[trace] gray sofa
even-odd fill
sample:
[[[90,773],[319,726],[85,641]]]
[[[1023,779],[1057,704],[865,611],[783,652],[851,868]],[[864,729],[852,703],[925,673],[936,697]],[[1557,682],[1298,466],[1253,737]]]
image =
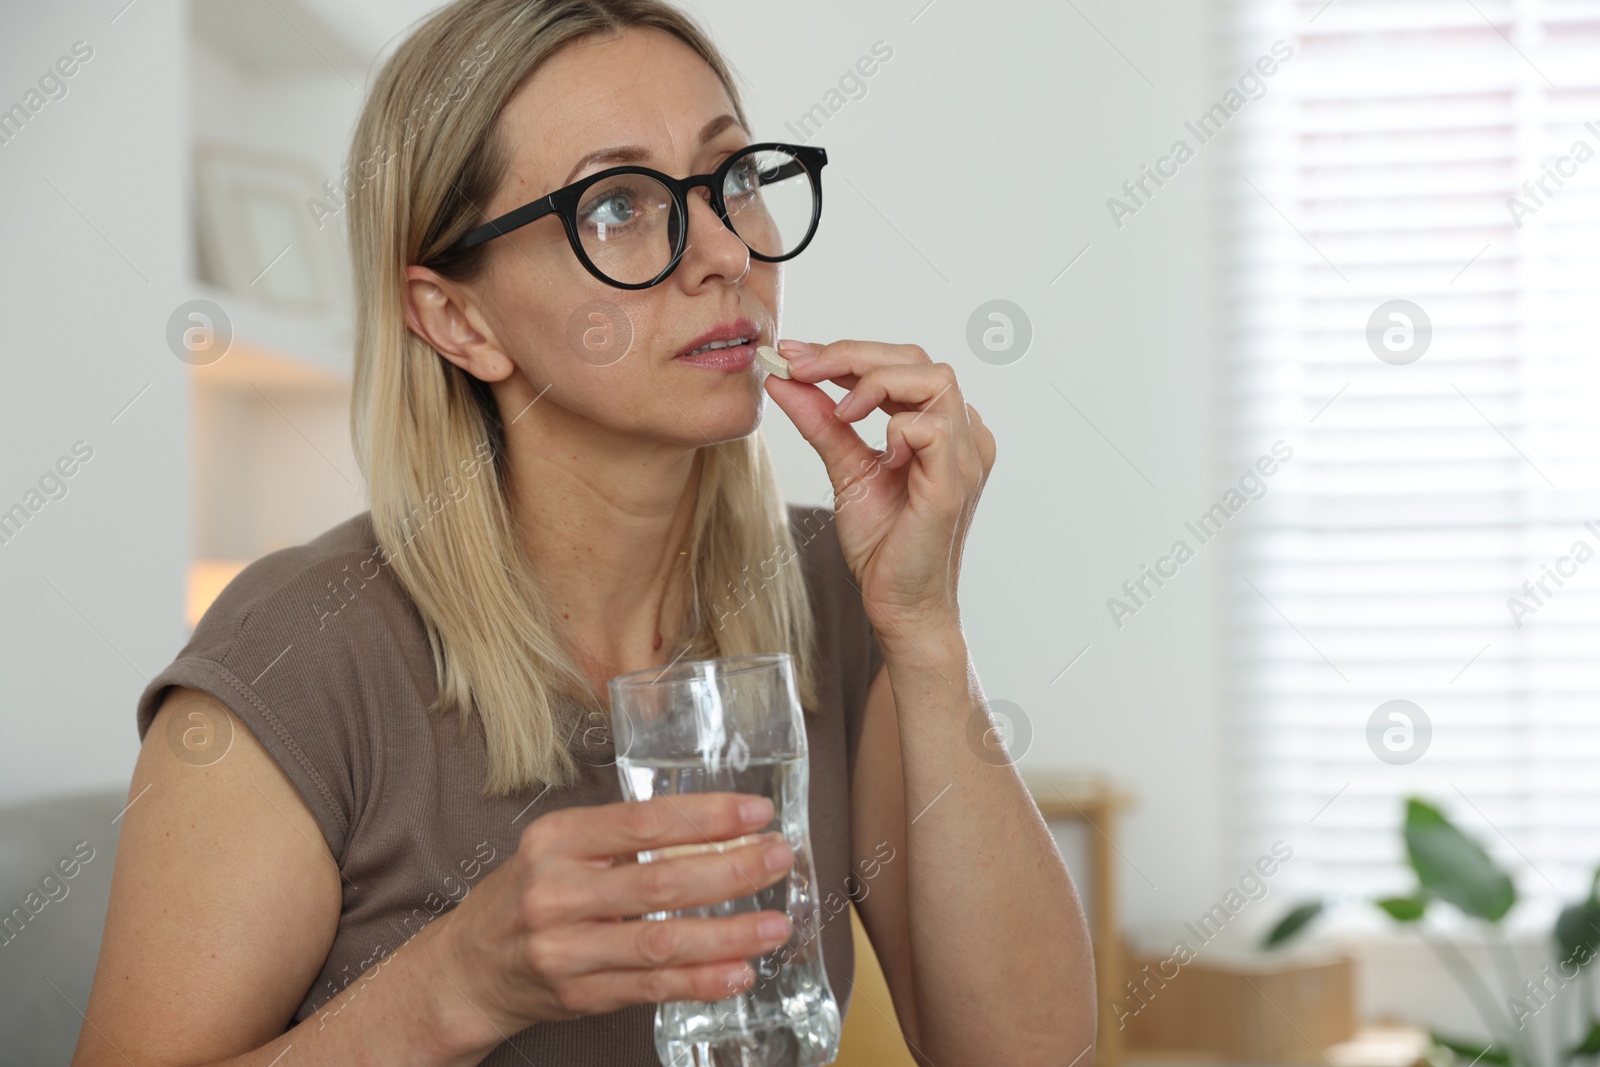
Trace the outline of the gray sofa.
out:
[[[0,808],[0,1067],[42,1067],[68,1064],[82,1027],[107,909],[119,821],[114,822],[128,801],[126,786]]]

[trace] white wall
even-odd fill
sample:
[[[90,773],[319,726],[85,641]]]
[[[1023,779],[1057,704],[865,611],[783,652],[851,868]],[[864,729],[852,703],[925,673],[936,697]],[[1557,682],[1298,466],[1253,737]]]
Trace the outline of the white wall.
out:
[[[164,340],[168,315],[189,296],[184,16],[179,0],[141,0],[116,18],[123,4],[9,5],[0,18],[0,109],[19,103],[47,70],[82,40],[94,52],[65,83],[67,95],[44,104],[0,151],[0,293],[4,293],[4,386],[0,388],[0,509],[23,501],[46,469],[81,440],[94,456],[67,481],[68,494],[41,507],[0,554],[0,802],[128,780],[137,746],[133,704],[147,677],[169,661],[185,634],[181,600],[189,531],[186,369]]]
[[[847,67],[881,38],[895,55],[813,140],[829,149],[822,227],[815,244],[789,266],[785,333],[817,341],[852,337],[917,343],[957,368],[964,392],[998,437],[998,458],[968,543],[961,586],[966,628],[988,697],[1020,705],[1034,733],[1025,766],[1105,769],[1138,795],[1138,806],[1126,816],[1120,869],[1126,922],[1139,940],[1166,947],[1185,919],[1204,911],[1239,874],[1222,870],[1215,570],[1220,557],[1203,553],[1135,619],[1116,629],[1104,601],[1170,545],[1183,520],[1221,490],[1212,462],[1210,169],[1216,160],[1200,156],[1119,231],[1104,201],[1166,149],[1183,119],[1216,91],[1210,78],[1211,4],[1169,0],[1133,5],[1091,0],[1070,4],[932,4],[818,4],[781,22],[729,0],[698,5],[750,81],[748,104],[762,136],[788,137],[782,126],[819,101]],[[1034,325],[1033,347],[1015,364],[994,367],[977,359],[965,342],[968,316],[995,297],[1020,304]],[[776,409],[766,425],[791,500],[825,500],[829,487],[816,456]]]

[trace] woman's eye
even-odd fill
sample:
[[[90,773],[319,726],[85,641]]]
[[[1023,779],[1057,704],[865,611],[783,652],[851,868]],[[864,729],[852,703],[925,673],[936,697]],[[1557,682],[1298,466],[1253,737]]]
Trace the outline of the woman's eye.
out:
[[[759,171],[754,161],[743,161],[730,170],[727,181],[727,192],[742,195],[747,195],[758,190],[761,184]]]
[[[635,212],[633,199],[630,193],[623,189],[611,189],[587,204],[582,213],[584,219],[592,225],[615,227],[625,225],[633,219]]]

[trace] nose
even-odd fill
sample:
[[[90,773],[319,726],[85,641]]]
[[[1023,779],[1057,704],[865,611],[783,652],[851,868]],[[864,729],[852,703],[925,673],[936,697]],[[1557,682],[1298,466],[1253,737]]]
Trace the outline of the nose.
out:
[[[738,281],[749,272],[751,261],[748,246],[717,214],[710,202],[710,189],[701,187],[690,190],[688,198],[689,212],[687,243],[676,274],[683,275],[688,272],[686,280],[692,284],[699,284],[705,277],[719,276]]]

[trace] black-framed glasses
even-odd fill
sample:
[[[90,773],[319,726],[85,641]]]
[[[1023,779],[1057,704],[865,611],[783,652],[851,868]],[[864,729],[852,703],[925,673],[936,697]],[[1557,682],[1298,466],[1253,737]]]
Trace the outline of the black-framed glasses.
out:
[[[778,263],[801,253],[814,236],[822,208],[820,172],[828,159],[823,147],[763,142],[743,147],[712,172],[678,179],[649,168],[628,165],[600,171],[502,215],[467,233],[444,251],[454,255],[551,214],[559,214],[574,254],[595,278],[620,289],[644,289],[659,283],[675,270],[687,247],[688,193],[702,186],[710,189],[710,205],[726,226],[746,244],[753,258]]]

